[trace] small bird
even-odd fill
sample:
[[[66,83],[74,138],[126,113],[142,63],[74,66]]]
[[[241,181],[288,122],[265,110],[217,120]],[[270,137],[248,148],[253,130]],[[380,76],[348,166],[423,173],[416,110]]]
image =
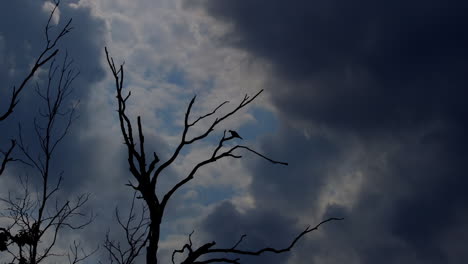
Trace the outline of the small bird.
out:
[[[236,131],[230,130],[228,131],[230,132],[232,137],[234,138],[238,138],[243,139]]]

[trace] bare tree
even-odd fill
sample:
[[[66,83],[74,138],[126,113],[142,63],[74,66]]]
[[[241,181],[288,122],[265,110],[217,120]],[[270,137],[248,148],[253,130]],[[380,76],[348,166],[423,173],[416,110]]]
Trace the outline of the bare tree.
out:
[[[49,68],[46,88],[41,89],[38,84],[36,91],[38,97],[42,99],[44,107],[39,110],[39,117],[34,119],[34,129],[37,139],[39,150],[38,152],[31,150],[23,138],[20,124],[19,129],[19,139],[17,145],[24,156],[24,162],[30,165],[40,177],[41,182],[40,189],[31,191],[28,177],[20,178],[22,193],[9,194],[7,198],[0,198],[7,206],[7,214],[3,214],[11,221],[7,227],[1,229],[3,237],[1,249],[8,252],[12,257],[12,262],[34,264],[41,263],[47,258],[53,256],[67,256],[71,263],[76,263],[88,257],[90,254],[80,250],[80,244],[75,242],[68,253],[59,253],[54,251],[59,233],[64,227],[75,230],[82,229],[93,221],[93,215],[88,216],[81,211],[89,199],[89,194],[80,195],[73,201],[67,200],[63,201],[57,196],[63,180],[63,171],[57,173],[53,171],[53,160],[57,147],[63,140],[68,133],[71,125],[76,116],[76,104],[67,107],[66,103],[72,91],[72,84],[79,73],[73,67],[73,61],[65,54],[62,64],[56,66],[56,60],[52,59]],[[64,124],[60,126],[62,120]]]
[[[270,158],[247,146],[241,145],[235,145],[231,147],[223,146],[235,138],[241,138],[237,132],[230,130],[230,135],[226,135],[225,131],[210,155],[193,167],[188,174],[175,184],[162,196],[156,195],[156,189],[159,177],[178,157],[183,148],[207,137],[213,132],[218,125],[244,108],[257,98],[264,91],[261,90],[253,96],[246,95],[234,109],[217,117],[198,135],[190,138],[187,136],[189,130],[203,120],[216,115],[218,110],[230,102],[225,101],[208,113],[200,116],[192,121],[190,116],[196,97],[192,98],[185,113],[184,126],[181,139],[173,153],[167,160],[162,163],[155,151],[149,159],[146,155],[144,136],[140,115],[137,119],[136,131],[134,125],[126,112],[128,102],[132,92],[124,93],[124,65],[116,66],[106,47],[106,58],[113,75],[117,94],[118,114],[122,136],[127,150],[129,169],[136,182],[130,182],[126,184],[140,194],[149,212],[148,232],[145,240],[128,240],[130,247],[135,247],[138,242],[139,248],[146,244],[146,264],[154,264],[158,262],[157,255],[160,236],[160,227],[168,202],[179,189],[193,179],[199,169],[207,165],[226,158],[238,159],[243,157],[237,151],[248,151],[273,164],[288,165],[286,162],[278,161]],[[188,255],[182,263],[186,264],[193,263],[214,263],[218,262],[233,263],[239,263],[239,258],[223,257],[217,257],[209,258],[211,253],[223,253],[231,255],[260,255],[267,252],[280,253],[288,251],[295,245],[298,240],[306,234],[317,229],[321,224],[335,220],[341,220],[338,218],[329,218],[313,228],[309,227],[292,240],[289,246],[281,249],[265,248],[253,251],[240,250],[236,248],[241,242],[244,236],[231,248],[214,248],[215,242],[207,243],[194,250],[191,239],[189,235],[189,244],[184,245],[181,250],[175,250],[173,254],[182,253],[187,249]],[[122,255],[122,248],[112,246],[106,248],[111,256]],[[133,263],[134,255],[140,252],[135,250],[133,256],[117,263]],[[127,237],[132,235],[132,229],[124,228]],[[140,223],[137,227],[141,230],[144,224]],[[203,261],[199,259],[209,257]]]
[[[13,87],[10,102],[6,111],[0,115],[0,122],[10,117],[18,103],[20,95],[34,74],[44,65],[49,64],[46,83],[43,87],[37,84],[35,91],[42,105],[33,121],[33,128],[37,141],[37,147],[29,148],[29,142],[23,138],[22,126],[19,122],[18,139],[12,141],[9,149],[5,152],[1,163],[0,174],[4,171],[7,163],[18,159],[31,168],[33,173],[40,177],[34,182],[40,182],[39,188],[31,188],[29,171],[25,171],[26,176],[18,175],[20,185],[16,192],[9,192],[7,196],[3,196],[0,201],[6,205],[6,209],[0,216],[6,219],[6,226],[0,228],[0,251],[8,253],[12,258],[10,263],[31,264],[43,263],[48,257],[59,256],[66,257],[70,263],[74,264],[82,261],[95,252],[85,252],[80,243],[74,241],[68,251],[61,252],[56,250],[59,233],[65,228],[76,230],[81,229],[91,223],[93,216],[82,212],[89,198],[89,194],[82,194],[71,200],[59,198],[59,193],[64,177],[64,171],[56,172],[53,163],[57,148],[69,132],[71,126],[76,117],[76,111],[77,103],[69,102],[72,91],[72,83],[79,74],[73,65],[73,61],[65,54],[61,63],[57,63],[57,55],[59,54],[58,43],[71,29],[71,18],[59,31],[55,38],[50,36],[52,27],[51,21],[59,5],[57,1],[49,16],[45,29],[46,45],[37,59],[29,73],[18,88]],[[19,148],[21,158],[11,158],[14,148]]]
[[[14,86],[11,90],[11,96],[9,102],[6,102],[6,109],[0,112],[0,123],[10,117],[20,100],[20,95],[36,72],[59,53],[59,49],[57,46],[61,39],[71,31],[72,29],[71,25],[72,19],[70,19],[55,37],[51,37],[51,33],[50,31],[53,27],[51,24],[52,19],[61,1],[56,1],[54,7],[50,13],[47,23],[44,30],[46,44],[37,58],[28,74],[22,81],[18,87]],[[3,173],[8,162],[16,161],[19,159],[12,158],[12,153],[17,144],[15,140],[11,140],[10,145],[6,151],[0,151],[3,156],[0,162],[0,176]]]

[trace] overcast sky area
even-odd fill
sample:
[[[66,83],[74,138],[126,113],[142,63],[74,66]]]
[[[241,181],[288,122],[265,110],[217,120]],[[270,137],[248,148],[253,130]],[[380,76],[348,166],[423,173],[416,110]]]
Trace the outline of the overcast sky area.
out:
[[[241,257],[241,262],[279,264],[468,263],[468,191],[468,181],[466,177],[468,120],[466,103],[468,79],[468,2],[451,0],[378,1],[250,0],[63,0],[53,21],[53,35],[71,17],[73,29],[60,44],[59,63],[67,50],[80,74],[73,84],[74,90],[68,103],[80,101],[77,118],[53,159],[54,178],[63,169],[64,181],[58,197],[65,200],[83,193],[91,194],[86,210],[96,215],[94,222],[80,232],[65,232],[59,239],[58,251],[67,249],[72,240],[80,240],[88,251],[101,247],[86,263],[108,262],[102,245],[107,230],[117,240],[123,238],[114,216],[115,207],[125,213],[131,203],[132,189],[124,185],[131,179],[116,110],[114,82],[105,60],[104,47],[108,48],[116,63],[125,63],[125,89],[133,91],[128,103],[130,116],[141,115],[149,154],[154,150],[163,160],[167,159],[180,139],[185,111],[190,99],[197,94],[192,119],[209,112],[223,101],[230,100],[220,113],[232,109],[246,95],[265,90],[257,100],[215,130],[212,137],[187,149],[162,177],[157,192],[163,194],[170,185],[183,178],[192,167],[210,154],[225,129],[234,129],[245,139],[241,142],[275,159],[288,162],[289,166],[275,165],[246,152],[241,159],[223,160],[202,169],[171,201],[163,223],[159,255],[163,263],[170,263],[171,251],[182,247],[194,229],[193,240],[197,245],[215,240],[219,246],[232,247],[243,234],[247,235],[239,248],[285,247],[305,228],[329,217],[345,217],[343,221],[329,223],[302,238],[291,252],[280,255],[268,254],[255,258]],[[48,1],[5,1],[0,9],[0,111],[4,111],[12,87],[20,83],[45,44],[44,28],[52,6]],[[42,68],[26,88],[12,116],[0,125],[0,150],[7,150],[10,139],[18,137],[18,122],[22,125],[23,137],[33,152],[38,148],[32,124],[42,103],[34,88],[45,84],[47,68]],[[19,176],[29,176],[33,187],[40,182],[34,172],[21,163],[10,163],[5,173],[0,176],[0,196],[20,192]],[[190,133],[194,136],[204,130],[203,123]]]

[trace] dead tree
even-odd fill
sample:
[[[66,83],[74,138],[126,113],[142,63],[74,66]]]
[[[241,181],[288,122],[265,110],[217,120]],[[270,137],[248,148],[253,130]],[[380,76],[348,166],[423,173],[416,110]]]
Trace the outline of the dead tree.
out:
[[[71,24],[72,20],[70,19],[54,38],[50,36],[52,27],[51,22],[60,2],[56,1],[53,9],[50,14],[44,30],[46,44],[37,58],[28,74],[22,81],[18,87],[14,86],[11,90],[11,94],[9,102],[5,102],[6,108],[0,112],[0,123],[10,117],[20,100],[20,95],[36,72],[48,62],[52,60],[59,52],[59,48],[57,46],[61,39],[72,30]],[[8,162],[16,161],[18,160],[12,157],[12,153],[17,144],[15,140],[11,140],[10,145],[6,151],[0,151],[3,156],[0,162],[0,176],[3,173]],[[0,100],[0,102],[3,106],[3,100]]]
[[[235,145],[227,148],[223,145],[240,136],[234,131],[229,131],[231,135],[227,135],[225,130],[209,157],[195,165],[185,177],[170,188],[168,192],[161,196],[156,195],[156,187],[160,176],[178,157],[183,148],[208,137],[220,123],[232,116],[255,100],[264,91],[261,90],[253,96],[246,95],[234,109],[214,119],[203,132],[191,138],[187,136],[190,129],[206,118],[216,115],[218,110],[230,102],[226,101],[220,104],[210,112],[191,121],[191,111],[197,96],[192,98],[185,113],[182,135],[179,143],[171,156],[162,163],[155,151],[151,157],[146,156],[144,136],[140,115],[137,119],[136,131],[130,117],[126,114],[127,102],[131,96],[130,92],[124,94],[124,65],[116,66],[113,59],[105,48],[107,61],[114,77],[117,96],[118,110],[117,108],[121,131],[127,151],[129,169],[136,182],[128,182],[127,185],[140,194],[149,212],[149,226],[146,238],[143,242],[146,246],[146,264],[154,264],[158,262],[157,255],[161,224],[167,204],[173,195],[184,185],[193,180],[198,170],[202,167],[222,159],[229,158],[239,159],[243,157],[237,151],[248,151],[273,164],[288,165],[286,162],[278,161],[270,158],[247,146],[241,145]],[[321,224],[329,221],[338,220],[338,218],[331,218],[324,221],[312,229],[308,228],[294,239],[288,248],[280,249],[266,248],[255,251],[236,250],[236,246],[241,242],[243,237],[235,246],[229,249],[217,249],[213,248],[216,243],[212,242],[203,245],[197,249],[193,249],[191,242],[175,252],[182,253],[186,248],[189,252],[187,257],[182,263],[186,264],[193,263],[213,263],[217,262],[238,263],[238,258],[213,258],[200,262],[200,257],[213,253],[227,253],[241,255],[260,255],[266,252],[273,252],[278,253],[289,251],[302,236],[318,228]],[[107,248],[111,255],[119,251],[117,247]],[[135,242],[129,241],[130,246]],[[142,240],[138,241],[141,247]],[[125,229],[128,237],[129,231]],[[130,262],[118,262],[122,263],[132,263]]]
[[[39,148],[38,152],[31,151],[24,139],[19,125],[19,139],[17,144],[24,157],[24,161],[31,166],[40,177],[41,183],[41,188],[31,193],[28,178],[20,178],[22,193],[8,194],[8,197],[0,199],[6,204],[8,214],[3,214],[12,222],[6,227],[1,229],[3,234],[2,250],[7,251],[12,257],[12,262],[34,264],[40,263],[51,256],[67,255],[72,264],[82,260],[90,255],[78,250],[79,244],[74,242],[68,253],[58,253],[54,251],[58,235],[63,228],[67,228],[76,230],[81,229],[91,223],[93,216],[87,216],[81,211],[89,198],[88,194],[79,195],[74,201],[62,201],[57,197],[63,178],[63,172],[55,173],[52,169],[53,158],[57,147],[68,133],[75,116],[76,104],[67,108],[67,98],[72,92],[72,83],[79,73],[75,71],[71,60],[65,55],[61,66],[56,64],[55,58],[50,64],[48,75],[48,81],[45,89],[41,89],[37,85],[36,92],[38,97],[42,99],[44,107],[39,110],[39,117],[34,119],[34,130],[36,134]],[[59,127],[60,121],[64,121],[64,125]]]
[[[12,258],[11,263],[38,264],[53,256],[60,256],[67,257],[70,263],[77,263],[89,257],[93,252],[89,253],[82,251],[79,243],[73,242],[69,252],[56,252],[55,248],[59,233],[65,228],[79,231],[92,222],[93,216],[82,212],[89,198],[88,194],[79,195],[73,201],[61,199],[58,195],[63,179],[64,171],[56,172],[53,168],[53,163],[57,148],[68,133],[71,126],[76,117],[76,104],[69,104],[68,99],[72,92],[72,83],[79,74],[74,68],[72,59],[71,61],[66,53],[61,64],[56,64],[56,58],[51,59],[48,71],[47,82],[45,87],[36,86],[36,94],[43,104],[33,122],[33,127],[37,142],[37,148],[29,148],[30,143],[24,140],[20,124],[19,127],[19,137],[16,144],[23,156],[22,161],[32,167],[34,174],[40,177],[40,187],[36,190],[31,190],[28,177],[19,177],[21,185],[18,191],[0,199],[6,206],[6,212],[1,215],[9,220],[8,226],[0,228],[0,250],[8,253]]]

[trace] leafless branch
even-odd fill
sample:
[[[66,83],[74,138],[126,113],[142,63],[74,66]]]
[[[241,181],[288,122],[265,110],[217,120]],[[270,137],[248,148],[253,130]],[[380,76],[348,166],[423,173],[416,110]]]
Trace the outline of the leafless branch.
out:
[[[235,249],[243,240],[246,236],[244,233],[240,238],[239,241],[230,249]]]
[[[184,124],[184,128],[181,140],[179,144],[171,157],[159,167],[154,173],[153,177],[151,181],[153,189],[155,188],[158,176],[162,173],[162,171],[174,162],[178,156],[183,147],[205,138],[214,131],[214,129],[217,125],[243,108],[253,101],[257,96],[263,92],[263,90],[261,90],[251,98],[247,95],[245,95],[244,99],[240,102],[238,106],[229,112],[222,116],[215,119],[207,129],[201,134],[190,139],[186,139],[189,128],[195,124],[199,121],[213,114],[222,106],[229,101],[224,102],[217,107],[210,113],[202,116],[197,119],[192,123],[189,123],[189,118],[192,107],[195,101],[196,97],[193,97],[188,107],[185,115]]]
[[[55,173],[52,169],[53,158],[57,147],[69,132],[71,125],[76,118],[76,104],[67,105],[68,99],[72,92],[72,84],[79,73],[73,67],[73,62],[65,52],[62,63],[57,66],[55,58],[50,57],[51,62],[49,67],[47,84],[42,88],[37,85],[36,92],[42,100],[44,106],[39,112],[39,116],[34,119],[34,129],[37,139],[38,151],[32,151],[23,139],[21,125],[19,125],[19,139],[16,143],[28,163],[31,164],[41,179],[41,186],[35,191],[37,198],[31,197],[27,177],[25,182],[21,181],[23,189],[23,196],[12,198],[10,194],[7,198],[0,198],[2,202],[6,203],[12,223],[8,228],[9,232],[9,246],[16,246],[17,250],[8,250],[20,263],[25,261],[30,264],[37,264],[52,256],[67,256],[72,263],[76,263],[88,258],[89,254],[83,251],[78,252],[79,244],[75,243],[68,253],[58,253],[55,249],[59,233],[65,228],[76,230],[84,228],[92,222],[94,218],[93,214],[88,215],[82,212],[89,199],[89,194],[83,194],[78,196],[75,201],[61,201],[56,195],[60,189],[63,178],[63,172]],[[54,47],[58,39],[52,40],[47,36],[48,46]],[[60,33],[60,37],[69,32],[65,29]],[[45,235],[49,238],[47,242],[43,240]]]
[[[45,64],[54,58],[58,54],[59,50],[57,47],[57,45],[62,38],[72,30],[71,24],[72,20],[70,19],[57,35],[53,38],[50,37],[51,21],[58,8],[60,1],[55,1],[55,5],[50,14],[46,25],[44,34],[46,40],[46,44],[44,48],[38,56],[35,61],[33,66],[26,77],[22,80],[21,84],[17,87],[13,85],[11,97],[6,110],[2,113],[0,113],[0,122],[6,120],[13,112],[20,100],[20,95],[28,83],[37,71]],[[22,161],[20,160],[11,158],[12,152],[16,146],[15,140],[12,143],[7,151],[1,153],[4,154],[0,169],[0,174],[1,176],[5,169],[8,162],[17,161]]]
[[[228,263],[239,263],[240,258],[217,258],[219,257],[211,258],[208,256],[211,254],[216,254],[221,253],[238,256],[239,255],[245,255],[258,256],[268,252],[274,253],[278,254],[286,252],[291,250],[300,239],[305,235],[313,231],[317,230],[321,225],[331,221],[343,220],[343,218],[329,218],[317,224],[313,229],[309,226],[302,232],[295,237],[287,247],[278,249],[277,248],[267,247],[255,251],[243,250],[237,249],[237,247],[242,241],[246,236],[246,235],[241,236],[240,240],[231,248],[212,248],[216,245],[215,241],[204,244],[198,248],[194,250],[191,243],[189,244],[185,244],[183,248],[179,250],[174,251],[173,256],[173,260],[176,253],[183,253],[186,248],[188,253],[184,261],[180,264],[208,263],[219,263],[223,262]],[[202,257],[206,257],[209,259],[203,260],[197,260]]]
[[[3,160],[1,161],[0,170],[0,176],[1,176],[5,169],[7,163],[15,160],[15,159],[11,157],[11,154],[16,145],[16,141],[15,140],[11,140],[11,144],[7,151],[0,151],[3,155]]]
[[[59,50],[57,47],[58,42],[67,34],[72,30],[71,24],[72,20],[71,18],[54,38],[50,38],[51,21],[58,8],[60,1],[56,1],[54,7],[49,16],[45,29],[46,45],[37,58],[35,62],[28,75],[26,76],[18,87],[19,88],[13,87],[12,93],[8,107],[4,113],[0,115],[0,121],[2,121],[9,117],[13,112],[15,108],[19,101],[20,94],[23,90],[29,81],[34,75],[37,71],[40,68],[58,54]]]
[[[129,264],[134,263],[135,259],[139,256],[141,251],[145,246],[148,239],[149,219],[147,215],[148,209],[144,206],[142,206],[139,216],[135,213],[135,204],[137,196],[137,192],[135,192],[132,201],[128,215],[124,221],[121,216],[118,209],[116,209],[115,213],[118,223],[125,234],[126,242],[128,247],[124,247],[118,242],[110,239],[110,230],[106,235],[106,239],[104,243],[104,248],[108,251],[111,262],[115,261],[120,264]]]
[[[174,250],[172,254],[172,258],[171,259],[173,264],[175,264],[174,258],[177,253],[183,253],[185,250],[186,248],[189,252],[189,254],[192,253],[192,248],[193,244],[191,238],[194,232],[193,230],[189,235],[188,238],[189,243],[184,245],[181,249],[177,250]]]
[[[228,101],[221,103],[210,112],[200,116],[193,121],[189,121],[191,112],[195,102],[196,97],[192,98],[185,112],[183,129],[181,138],[172,155],[158,166],[160,160],[155,152],[148,166],[145,150],[145,145],[141,117],[137,116],[137,135],[135,135],[131,120],[126,112],[127,102],[132,93],[123,93],[124,68],[122,63],[118,68],[105,47],[106,58],[114,78],[117,95],[118,111],[121,131],[127,151],[129,168],[137,183],[135,184],[129,181],[126,185],[130,187],[135,191],[140,193],[146,204],[149,212],[148,233],[144,244],[148,243],[146,255],[146,263],[157,263],[157,254],[160,231],[160,226],[166,206],[174,193],[194,178],[194,176],[200,168],[224,158],[242,158],[238,151],[243,150],[251,153],[273,164],[288,165],[286,162],[275,160],[247,146],[242,145],[224,146],[228,142],[236,138],[243,139],[236,131],[229,130],[231,136],[226,136],[226,130],[209,157],[195,165],[185,177],[175,184],[159,199],[155,192],[158,179],[165,169],[169,167],[178,157],[184,147],[204,139],[210,135],[219,124],[245,107],[258,97],[263,91],[263,89],[251,97],[246,95],[235,108],[217,117],[199,134],[191,138],[187,138],[189,130],[203,120],[216,114],[220,108],[228,104]],[[298,235],[287,248],[277,249],[268,247],[255,251],[241,250],[237,248],[246,236],[242,236],[232,248],[213,248],[216,242],[207,243],[194,250],[191,238],[192,232],[189,236],[189,242],[180,249],[175,250],[172,255],[172,263],[176,254],[181,254],[188,250],[187,257],[182,263],[213,263],[217,262],[232,263],[239,263],[239,258],[224,258],[212,257],[201,261],[197,258],[213,253],[222,253],[240,255],[259,255],[266,252],[281,253],[290,250],[302,236],[316,229],[325,222],[342,219],[336,218],[331,218],[322,222],[313,228],[308,228]],[[108,251],[111,262],[131,264],[128,256],[132,256],[132,251],[121,246],[119,242],[111,241],[107,235],[105,247]],[[117,213],[117,220],[127,235],[127,244],[131,245],[135,243],[129,235],[128,221],[134,220],[132,216],[128,217],[127,223],[122,222]]]
[[[69,264],[76,264],[81,262],[85,260],[96,253],[99,249],[99,247],[96,247],[93,251],[89,252],[86,252],[81,245],[81,242],[79,242],[73,241],[73,245],[70,245],[69,250],[67,254],[67,256]]]
[[[223,136],[219,141],[218,145],[213,152],[211,157],[201,162],[194,166],[190,173],[184,178],[172,187],[164,196],[161,203],[161,207],[164,209],[168,202],[172,196],[179,188],[183,186],[187,183],[194,178],[194,176],[199,169],[204,166],[226,157],[239,158],[243,157],[233,153],[234,150],[239,149],[244,149],[249,151],[261,157],[274,164],[288,165],[288,163],[274,160],[269,158],[250,148],[245,146],[236,145],[228,150],[221,153],[218,153],[222,147],[224,142],[231,140],[235,137],[232,136],[226,137],[226,133],[225,130]]]
[[[190,126],[189,127],[193,126],[201,120],[206,118],[216,113],[216,111],[222,107],[224,105],[228,103],[229,103],[229,101],[225,101],[219,105],[211,112],[207,114],[201,116],[191,123],[186,125]],[[194,99],[196,98],[195,96]]]

